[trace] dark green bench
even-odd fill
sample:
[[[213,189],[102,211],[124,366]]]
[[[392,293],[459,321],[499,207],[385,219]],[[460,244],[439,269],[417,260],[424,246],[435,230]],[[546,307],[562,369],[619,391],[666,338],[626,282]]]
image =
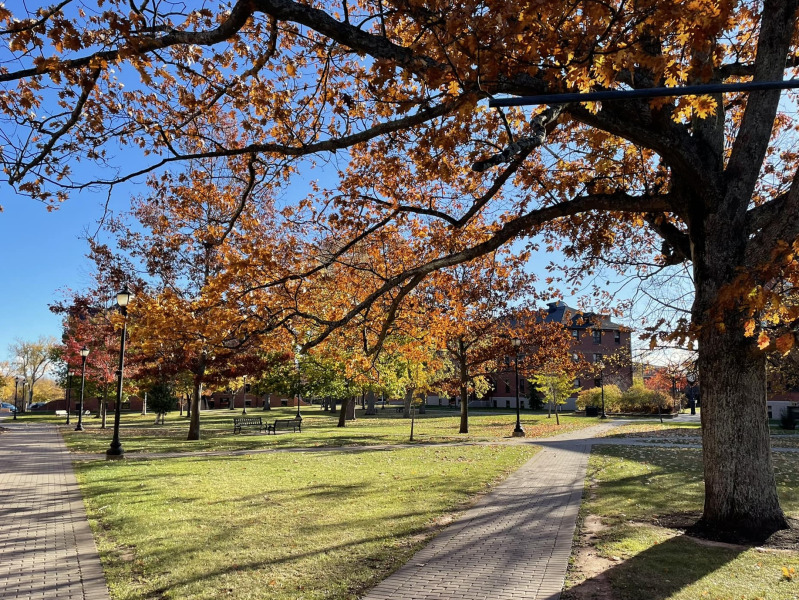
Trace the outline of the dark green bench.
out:
[[[264,426],[261,417],[234,417],[233,421],[234,423],[234,434],[240,433],[243,427],[249,427],[258,428],[259,432],[264,430]]]
[[[294,433],[298,430],[301,432],[302,419],[293,418],[291,419],[276,419],[273,424],[267,426],[267,435],[270,431],[275,434],[278,426],[287,430],[291,427]]]

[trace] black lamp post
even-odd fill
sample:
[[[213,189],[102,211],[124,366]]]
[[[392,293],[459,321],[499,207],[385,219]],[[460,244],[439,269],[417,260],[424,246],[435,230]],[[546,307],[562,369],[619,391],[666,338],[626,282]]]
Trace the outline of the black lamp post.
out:
[[[607,417],[605,410],[605,405],[604,382],[604,363],[599,361],[598,365],[600,370],[599,372],[601,391],[601,396],[602,408],[600,418],[605,420]]]
[[[297,396],[296,394],[297,402],[297,411],[295,419],[301,420],[302,418],[300,411],[300,392],[301,376],[300,367],[299,356],[295,354],[295,361],[297,376]]]
[[[686,376],[686,380],[688,384],[688,398],[690,406],[691,415],[696,415],[696,401],[695,388],[694,386],[697,380],[696,374],[693,372],[689,372]]]
[[[21,407],[21,412],[25,412],[24,409],[25,401],[26,387],[27,381],[25,377],[23,377],[22,382],[23,383],[22,388],[21,401],[20,406],[18,410],[18,412]]]
[[[115,411],[113,439],[109,447],[106,452],[107,459],[119,459],[123,457],[124,453],[119,437],[119,430],[121,410],[123,383],[124,356],[125,346],[127,314],[127,306],[131,298],[131,294],[125,284],[122,289],[117,295],[117,301],[120,311],[123,316],[123,325],[121,337],[120,353],[119,357],[117,393]]]
[[[78,422],[75,429],[77,431],[83,431],[84,429],[82,424],[82,420],[84,411],[84,401],[85,379],[86,362],[90,351],[85,345],[80,352],[82,359],[82,368],[81,385],[78,416]]]
[[[18,384],[20,379],[19,377],[15,377],[14,382],[15,380],[15,384],[14,403],[15,409],[13,417],[13,421],[17,419],[18,406],[17,399],[17,394]]]
[[[67,383],[67,390],[66,394],[67,406],[66,424],[69,425],[71,424],[70,416],[71,410],[71,400],[72,378],[72,373],[68,364],[67,367],[68,374]]]
[[[242,414],[245,415],[247,414],[246,409],[246,396],[247,392],[246,375],[244,375],[243,380],[244,381],[243,386],[243,409]]]
[[[520,422],[520,410],[519,387],[519,374],[518,370],[519,350],[522,341],[517,337],[514,337],[512,341],[515,351],[515,382],[516,404],[516,425],[512,435],[514,437],[524,437],[525,433]]]

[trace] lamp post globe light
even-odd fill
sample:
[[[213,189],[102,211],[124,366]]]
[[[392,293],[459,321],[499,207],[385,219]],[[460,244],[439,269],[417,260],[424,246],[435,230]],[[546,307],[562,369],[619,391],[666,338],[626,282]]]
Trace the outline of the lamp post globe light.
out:
[[[14,404],[15,409],[14,411],[13,420],[17,419],[18,406],[17,401],[17,391],[20,378],[20,377],[16,376],[14,380],[15,382]]]
[[[82,359],[82,365],[81,386],[79,403],[78,420],[75,430],[80,431],[84,430],[82,422],[84,410],[84,401],[85,379],[86,362],[90,351],[85,345],[80,352]]]
[[[118,368],[117,374],[118,378],[115,408],[113,437],[112,442],[106,452],[106,459],[119,459],[123,457],[124,453],[119,437],[119,430],[122,398],[123,382],[124,357],[127,319],[127,307],[132,296],[125,283],[122,290],[117,295],[117,304],[123,317],[123,326],[122,330]]]
[[[516,425],[512,435],[514,437],[525,437],[525,432],[521,426],[520,419],[519,381],[518,363],[519,357],[519,349],[521,345],[521,341],[518,337],[514,337],[512,341],[515,352],[515,383],[516,405]]]

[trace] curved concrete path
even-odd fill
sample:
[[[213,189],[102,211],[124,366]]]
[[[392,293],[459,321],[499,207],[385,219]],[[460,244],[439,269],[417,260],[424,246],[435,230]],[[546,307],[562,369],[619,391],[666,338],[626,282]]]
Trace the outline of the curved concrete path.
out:
[[[367,600],[558,600],[563,586],[579,509],[592,437],[617,424],[609,423],[542,440],[530,440],[529,443],[548,442],[544,449],[477,503],[415,555],[410,561],[364,596]]]
[[[109,595],[96,546],[87,519],[83,502],[73,471],[70,457],[56,427],[47,425],[22,425],[5,418],[0,424],[6,431],[0,432],[0,597],[4,600],[109,600]]]

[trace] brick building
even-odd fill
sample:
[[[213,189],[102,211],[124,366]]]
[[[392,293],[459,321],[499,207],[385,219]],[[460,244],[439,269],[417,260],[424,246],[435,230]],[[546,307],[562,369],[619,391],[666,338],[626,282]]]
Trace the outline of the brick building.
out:
[[[592,365],[604,364],[601,375],[606,385],[614,384],[625,390],[633,384],[633,367],[631,359],[631,330],[614,322],[607,316],[573,309],[562,302],[549,303],[546,314],[542,316],[543,321],[549,323],[559,323],[569,329],[573,342],[572,351],[576,360],[581,356]],[[475,403],[476,405],[512,408],[516,407],[516,395],[514,361],[512,357],[506,357],[505,362],[507,369],[492,376],[494,387],[485,400]],[[584,390],[601,385],[599,366],[580,374],[574,384]],[[519,399],[522,408],[529,408],[530,402],[528,398],[531,384],[527,380],[534,374],[520,372]],[[570,399],[563,408],[568,410],[575,409],[574,399]]]

